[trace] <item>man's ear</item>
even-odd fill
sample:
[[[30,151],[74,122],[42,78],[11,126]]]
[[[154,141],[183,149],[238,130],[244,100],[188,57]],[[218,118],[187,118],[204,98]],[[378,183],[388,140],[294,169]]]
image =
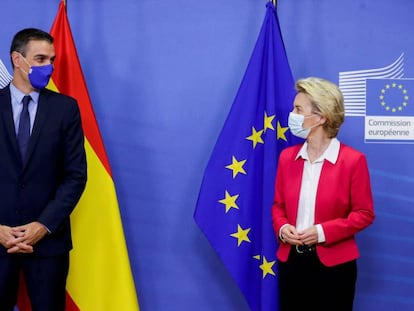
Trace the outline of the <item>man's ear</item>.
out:
[[[11,58],[13,65],[13,67],[17,68],[21,67],[22,57],[22,55],[16,51],[13,51],[11,54]]]

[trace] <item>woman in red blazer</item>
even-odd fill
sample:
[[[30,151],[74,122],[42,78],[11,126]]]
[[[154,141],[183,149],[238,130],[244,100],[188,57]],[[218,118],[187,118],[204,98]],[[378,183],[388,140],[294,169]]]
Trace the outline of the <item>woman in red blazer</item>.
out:
[[[356,258],[360,257],[354,235],[370,225],[374,219],[373,201],[366,157],[360,152],[339,142],[336,137],[344,118],[343,95],[336,85],[326,80],[317,78],[300,79],[296,84],[297,94],[295,98],[293,110],[289,116],[289,126],[291,133],[306,140],[303,144],[287,148],[280,154],[275,186],[275,196],[272,211],[273,226],[279,242],[277,254],[278,259],[280,311],[302,310],[352,310],[357,276]]]

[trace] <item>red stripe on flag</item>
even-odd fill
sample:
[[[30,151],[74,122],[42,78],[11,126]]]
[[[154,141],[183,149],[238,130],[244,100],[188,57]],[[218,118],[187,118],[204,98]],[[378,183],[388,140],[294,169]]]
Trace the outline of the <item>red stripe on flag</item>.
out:
[[[52,79],[60,92],[75,98],[78,102],[81,114],[84,132],[89,142],[110,176],[112,175],[108,160],[93,109],[80,64],[66,12],[65,3],[62,1],[59,6],[59,10],[51,29],[51,34],[54,38],[54,44],[57,57],[54,63],[54,70]]]
[[[24,273],[20,273],[20,282],[19,290],[18,294],[17,305],[20,311],[31,311],[31,306],[30,301],[28,297],[27,289],[25,285],[23,274]]]
[[[24,286],[24,278],[22,272],[20,275],[20,282],[23,286],[20,286],[18,296],[17,306],[19,310],[20,311],[31,311],[31,305],[27,291],[27,290],[26,286]],[[80,311],[80,310],[67,292],[66,293],[66,311]]]

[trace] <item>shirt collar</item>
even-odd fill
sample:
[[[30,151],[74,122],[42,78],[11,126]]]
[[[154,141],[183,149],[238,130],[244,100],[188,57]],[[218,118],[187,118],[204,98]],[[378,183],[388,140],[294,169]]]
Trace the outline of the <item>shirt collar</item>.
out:
[[[325,151],[315,162],[323,161],[325,159],[332,163],[333,164],[335,164],[338,158],[340,146],[340,144],[339,140],[335,137],[336,138],[332,138],[328,147]],[[296,161],[299,157],[301,157],[306,160],[310,160],[307,151],[307,142],[305,142],[302,146],[295,158]]]
[[[27,95],[22,92],[15,86],[14,85],[12,81],[10,84],[10,90],[11,96],[15,99],[17,103],[21,103],[24,96]],[[30,95],[33,102],[38,103],[39,96],[39,92],[35,91],[32,91],[29,95]]]

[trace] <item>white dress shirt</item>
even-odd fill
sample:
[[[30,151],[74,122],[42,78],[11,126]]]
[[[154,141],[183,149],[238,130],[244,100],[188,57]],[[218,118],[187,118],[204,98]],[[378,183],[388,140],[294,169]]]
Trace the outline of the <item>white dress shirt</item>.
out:
[[[297,231],[300,232],[305,230],[314,225],[315,225],[318,233],[318,243],[325,242],[325,237],[322,226],[319,224],[315,224],[314,218],[315,214],[315,202],[318,185],[323,163],[326,160],[334,164],[336,163],[339,153],[340,143],[337,138],[332,138],[328,147],[322,155],[311,164],[307,150],[307,142],[305,142],[296,157],[296,161],[300,157],[304,159],[304,165],[301,188],[299,197],[298,212],[295,226]],[[279,235],[283,241],[283,237],[281,234],[282,230],[286,225],[281,227]]]

